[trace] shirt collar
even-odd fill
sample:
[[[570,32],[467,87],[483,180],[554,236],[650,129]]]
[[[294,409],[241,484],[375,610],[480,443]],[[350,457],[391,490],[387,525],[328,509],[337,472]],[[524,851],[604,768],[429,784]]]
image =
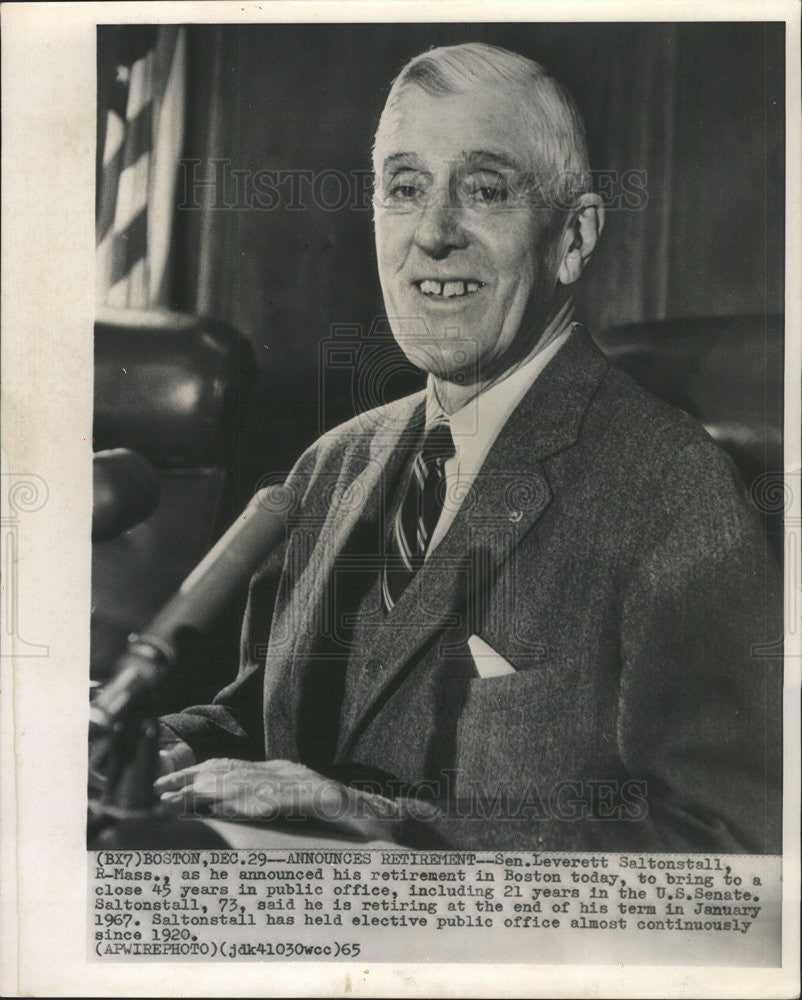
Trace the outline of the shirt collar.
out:
[[[437,397],[433,378],[430,374],[427,384],[426,407],[426,431],[447,417],[458,453],[467,447],[470,451],[481,452],[483,458],[504,423],[539,375],[567,339],[573,327],[573,299],[568,299],[546,328],[540,340],[547,345],[505,375],[500,381],[485,389],[448,417],[444,413]]]

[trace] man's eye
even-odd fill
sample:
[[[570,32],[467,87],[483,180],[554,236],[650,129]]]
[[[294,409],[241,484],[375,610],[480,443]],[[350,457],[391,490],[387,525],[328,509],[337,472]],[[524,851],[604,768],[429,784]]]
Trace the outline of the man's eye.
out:
[[[485,175],[467,178],[464,187],[465,193],[469,202],[480,205],[497,205],[506,203],[508,199],[508,188],[505,178],[495,175],[489,177]]]
[[[390,178],[387,184],[387,197],[390,202],[399,205],[412,205],[421,200],[425,195],[427,187],[425,180],[417,171],[405,170],[398,172]]]
[[[390,196],[393,201],[410,201],[414,200],[422,194],[421,189],[414,185],[410,184],[395,184],[390,187]]]

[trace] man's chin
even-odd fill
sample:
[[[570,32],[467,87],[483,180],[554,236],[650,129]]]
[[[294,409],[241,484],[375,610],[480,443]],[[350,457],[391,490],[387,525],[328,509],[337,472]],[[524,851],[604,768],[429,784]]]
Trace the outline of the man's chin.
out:
[[[395,339],[408,360],[414,366],[441,379],[463,384],[474,376],[477,356],[476,343],[458,339],[436,339],[432,337],[408,337],[394,330]]]
[[[465,363],[455,363],[452,358],[435,357],[419,352],[405,351],[405,355],[412,365],[424,372],[433,376],[440,381],[447,382],[454,385],[463,386],[475,381],[474,373],[471,369],[470,365],[466,367]]]

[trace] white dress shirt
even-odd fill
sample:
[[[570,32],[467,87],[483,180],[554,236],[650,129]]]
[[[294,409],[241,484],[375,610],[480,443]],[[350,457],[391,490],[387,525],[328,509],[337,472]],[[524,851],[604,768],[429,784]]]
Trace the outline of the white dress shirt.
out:
[[[427,385],[426,412],[426,431],[444,416],[449,421],[456,453],[444,465],[446,495],[443,510],[433,533],[426,554],[426,559],[446,534],[497,436],[511,414],[538,376],[567,340],[573,328],[573,304],[569,299],[551,322],[540,340],[547,340],[547,346],[504,376],[501,380],[478,394],[449,416],[445,414],[438,399],[434,379],[430,374]]]

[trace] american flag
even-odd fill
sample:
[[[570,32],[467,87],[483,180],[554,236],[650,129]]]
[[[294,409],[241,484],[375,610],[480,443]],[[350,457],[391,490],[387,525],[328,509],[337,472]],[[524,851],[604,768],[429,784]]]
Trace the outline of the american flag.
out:
[[[98,182],[97,217],[97,303],[119,308],[143,309],[167,306],[169,253],[179,164],[183,139],[186,91],[186,30],[175,26],[120,26],[107,30],[101,39],[106,48],[100,61],[99,92],[100,135],[104,135]]]

